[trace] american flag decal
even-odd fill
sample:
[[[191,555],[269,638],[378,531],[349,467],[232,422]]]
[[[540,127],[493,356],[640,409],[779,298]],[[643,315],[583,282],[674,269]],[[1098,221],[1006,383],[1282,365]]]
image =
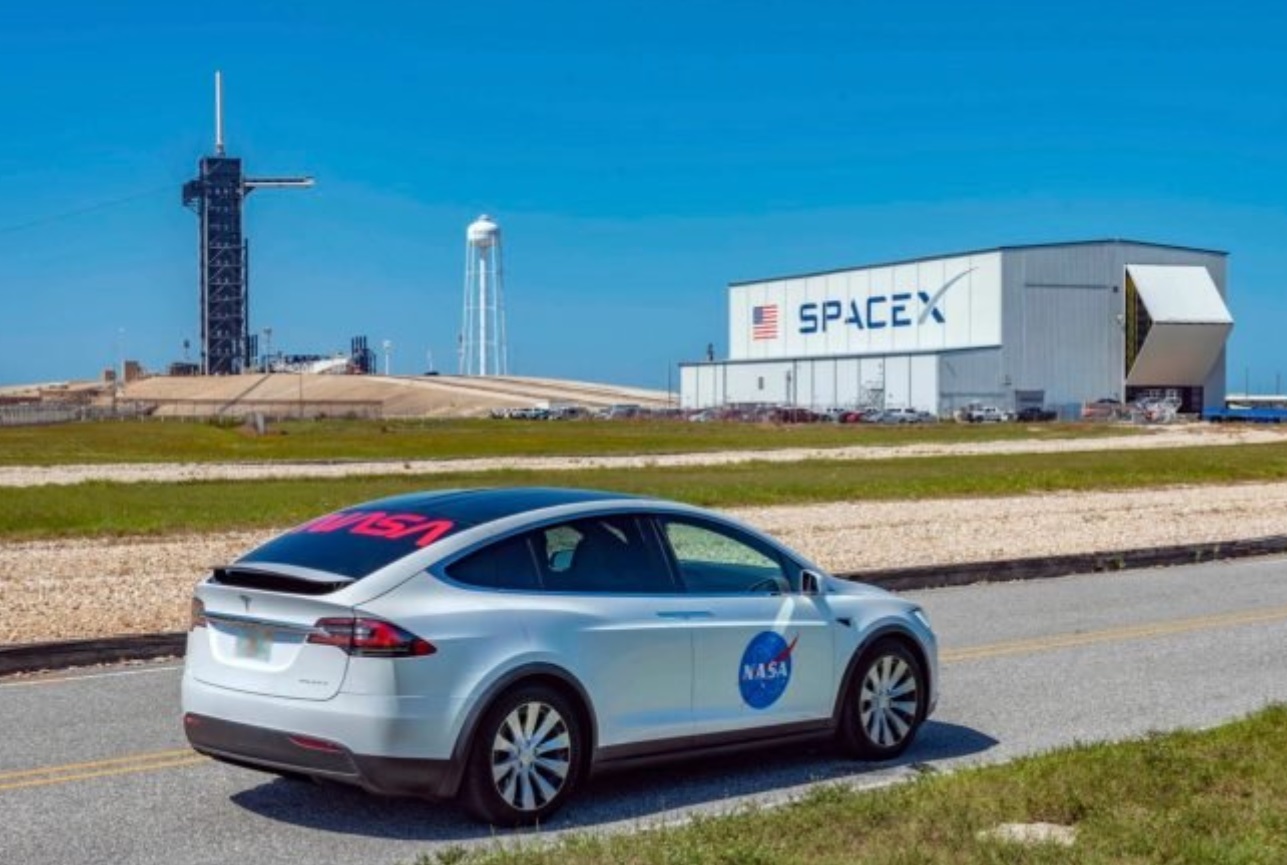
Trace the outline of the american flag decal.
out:
[[[777,304],[754,306],[752,310],[752,340],[768,340],[777,338],[779,320]]]

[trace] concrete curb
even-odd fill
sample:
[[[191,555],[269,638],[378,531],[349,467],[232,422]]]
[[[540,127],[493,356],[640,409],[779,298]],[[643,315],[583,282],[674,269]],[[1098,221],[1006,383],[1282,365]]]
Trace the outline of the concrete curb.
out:
[[[24,673],[179,656],[184,654],[187,632],[168,632],[164,633],[90,639],[7,645],[0,646],[0,676]]]
[[[1079,574],[1157,567],[1196,564],[1219,560],[1272,555],[1287,553],[1287,534],[1259,538],[1058,556],[878,570],[843,574],[844,578],[871,583],[893,591],[907,591],[982,583],[1051,578]]]
[[[842,578],[870,583],[896,592],[993,582],[1040,579],[1080,574],[1193,564],[1220,560],[1287,553],[1287,534],[1260,538],[1059,556],[874,570],[839,574]],[[0,646],[0,676],[85,666],[181,656],[185,651],[186,632],[165,633]]]

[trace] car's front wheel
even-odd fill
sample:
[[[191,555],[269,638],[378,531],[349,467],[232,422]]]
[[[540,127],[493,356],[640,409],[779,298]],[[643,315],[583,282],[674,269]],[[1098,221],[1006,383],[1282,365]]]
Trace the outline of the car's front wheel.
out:
[[[584,737],[574,707],[560,692],[542,685],[527,685],[506,693],[490,707],[477,730],[465,779],[463,803],[475,817],[495,825],[512,826],[539,822],[562,806],[578,782],[583,761]]]
[[[848,752],[863,759],[886,760],[900,755],[912,742],[924,718],[927,694],[924,672],[916,656],[900,641],[886,639],[878,642],[867,650],[860,660],[846,692],[840,721],[839,738],[841,746]]]

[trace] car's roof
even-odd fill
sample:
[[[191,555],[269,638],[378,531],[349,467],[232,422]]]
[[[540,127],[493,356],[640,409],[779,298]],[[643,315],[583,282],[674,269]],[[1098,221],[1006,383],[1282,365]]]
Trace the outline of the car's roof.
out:
[[[635,498],[626,494],[595,490],[549,487],[502,487],[413,493],[365,503],[362,509],[377,508],[417,514],[451,521],[459,527],[477,526],[520,514],[559,506]]]

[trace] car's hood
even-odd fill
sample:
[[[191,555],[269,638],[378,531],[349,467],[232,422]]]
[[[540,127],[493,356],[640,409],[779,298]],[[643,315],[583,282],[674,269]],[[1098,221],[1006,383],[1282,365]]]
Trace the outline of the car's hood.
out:
[[[828,594],[835,594],[849,596],[874,597],[888,598],[895,597],[886,590],[870,584],[842,579],[830,575],[826,580],[826,590]]]

